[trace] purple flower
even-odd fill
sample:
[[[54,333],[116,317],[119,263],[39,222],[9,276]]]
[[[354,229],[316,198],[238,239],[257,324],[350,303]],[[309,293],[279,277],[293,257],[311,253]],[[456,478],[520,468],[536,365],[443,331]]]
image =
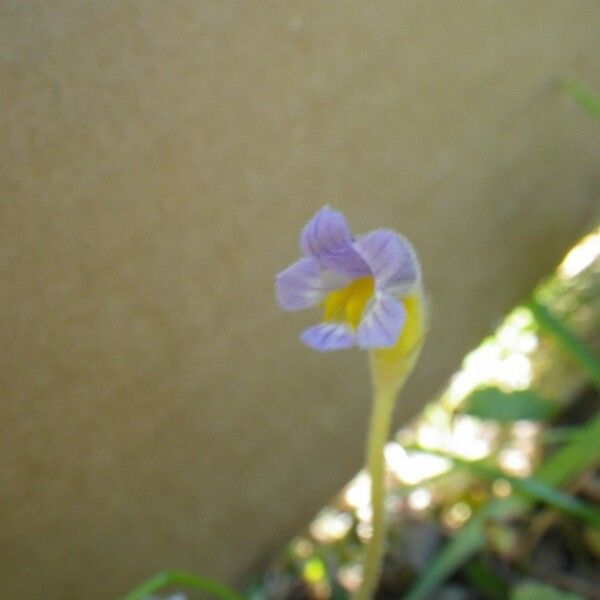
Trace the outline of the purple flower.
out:
[[[300,237],[300,247],[304,256],[276,276],[276,295],[279,303],[284,310],[297,310],[319,305],[324,307],[323,322],[305,329],[300,337],[305,344],[320,351],[340,349],[356,345],[364,349],[393,347],[398,339],[406,319],[406,310],[402,300],[420,285],[420,268],[415,252],[407,240],[392,230],[379,229],[354,238],[342,214],[325,205],[305,226]]]

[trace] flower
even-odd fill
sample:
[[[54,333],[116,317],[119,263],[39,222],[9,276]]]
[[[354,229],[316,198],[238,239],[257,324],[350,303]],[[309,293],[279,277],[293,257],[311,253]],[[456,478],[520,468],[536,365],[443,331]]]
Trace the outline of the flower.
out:
[[[399,339],[407,318],[407,302],[414,291],[420,289],[420,269],[417,257],[410,243],[393,230],[379,229],[354,238],[342,213],[325,206],[305,225],[300,237],[300,247],[304,256],[276,276],[276,293],[279,304],[283,309],[292,311],[322,305],[324,310],[323,322],[305,329],[299,338],[309,347],[322,351],[346,348],[356,345],[364,349],[392,348]]]

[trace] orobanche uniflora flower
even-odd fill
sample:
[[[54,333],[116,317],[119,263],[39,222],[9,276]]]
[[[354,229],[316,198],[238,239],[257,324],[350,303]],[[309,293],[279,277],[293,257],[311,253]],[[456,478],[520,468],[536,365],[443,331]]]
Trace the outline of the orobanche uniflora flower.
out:
[[[407,240],[392,230],[380,229],[354,238],[342,214],[326,206],[318,211],[304,228],[300,237],[300,247],[305,255],[276,277],[277,298],[283,309],[298,310],[321,304],[324,311],[322,323],[310,327],[302,332],[301,339],[306,345],[321,351],[341,349],[356,345],[364,349],[393,347],[397,342],[411,308],[406,301],[420,287],[420,269],[415,252]]]
[[[368,437],[366,457],[371,484],[372,532],[365,549],[361,583],[354,600],[366,600],[372,596],[377,584],[385,536],[384,501],[384,485],[385,473],[384,448],[389,432],[395,398],[414,366],[422,344],[426,323],[419,263],[413,248],[407,240],[392,230],[381,229],[353,238],[343,215],[326,206],[317,212],[304,228],[300,237],[300,246],[304,256],[276,276],[276,290],[279,303],[285,310],[298,310],[319,305],[323,307],[323,322],[305,329],[300,336],[304,343],[320,352],[357,346],[369,351],[373,390],[373,405]]]

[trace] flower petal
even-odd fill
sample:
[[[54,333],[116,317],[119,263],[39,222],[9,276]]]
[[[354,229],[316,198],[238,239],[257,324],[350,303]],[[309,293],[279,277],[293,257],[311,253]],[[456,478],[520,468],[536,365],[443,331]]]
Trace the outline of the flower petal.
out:
[[[307,255],[316,258],[324,269],[333,271],[349,277],[358,277],[371,274],[369,268],[365,261],[354,247],[351,232],[342,213],[325,206],[317,212],[304,228],[300,237],[300,246]]]
[[[391,230],[380,229],[361,236],[353,243],[356,249],[364,259],[370,268],[375,279],[377,289],[396,294],[408,292],[420,277],[420,269],[416,255],[410,243],[403,237]]]
[[[355,336],[349,327],[343,323],[325,322],[305,329],[301,334],[300,338],[304,344],[318,351],[327,351],[348,348],[353,345]]]
[[[276,294],[278,302],[284,310],[297,310],[310,307],[318,304],[327,292],[329,287],[322,278],[322,271],[317,261],[311,258],[301,258],[276,276]]]
[[[375,298],[371,306],[367,306],[363,317],[358,327],[356,336],[358,344],[362,349],[391,347],[395,344],[401,331],[406,318],[406,312],[404,306],[391,295],[379,293]]]

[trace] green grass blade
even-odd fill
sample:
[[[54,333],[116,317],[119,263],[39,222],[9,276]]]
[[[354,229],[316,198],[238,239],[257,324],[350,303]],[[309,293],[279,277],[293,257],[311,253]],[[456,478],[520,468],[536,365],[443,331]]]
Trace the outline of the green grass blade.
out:
[[[421,600],[429,595],[453,573],[476,555],[487,544],[486,525],[490,519],[504,519],[522,508],[521,503],[513,498],[498,500],[491,500],[486,504],[459,530],[454,538],[435,556],[419,579],[406,596],[401,600]]]
[[[579,364],[589,377],[597,389],[600,389],[600,361],[578,337],[573,334],[570,330],[543,305],[535,300],[530,300],[527,305],[540,327],[555,338],[555,339],[574,361]]]
[[[596,416],[589,424],[579,428],[579,431],[573,433],[573,437],[571,441],[549,456],[538,468],[535,475],[536,479],[550,485],[558,486],[569,482],[577,475],[591,467],[600,460],[600,414]]]
[[[580,596],[554,588],[545,584],[536,582],[530,581],[518,585],[513,591],[509,600],[585,600]]]
[[[484,526],[488,518],[495,518],[514,511],[516,507],[522,510],[528,507],[527,503],[518,504],[515,497],[502,500],[491,500],[459,531],[454,539],[448,543],[432,561],[410,592],[403,600],[421,600],[434,590],[453,573],[485,547],[486,539]],[[574,434],[572,441],[546,459],[536,471],[536,479],[543,484],[546,492],[548,486],[556,486],[568,483],[576,476],[590,467],[600,459],[600,414],[591,423],[581,428],[579,432]],[[535,492],[539,497],[541,488],[539,482],[537,487],[530,487],[526,490],[532,496]],[[563,508],[573,510],[573,505],[571,501],[561,504]],[[551,500],[560,504],[565,494],[561,494],[561,500],[556,501],[556,495],[551,495]],[[590,516],[586,506],[583,513],[579,512],[579,516],[585,515],[589,520]],[[598,517],[594,509],[593,521]],[[580,511],[581,505],[574,509]]]
[[[428,595],[442,583],[446,578],[485,546],[486,540],[484,526],[488,516],[488,511],[482,508],[437,555],[429,565],[416,584],[402,600],[420,600]]]
[[[168,586],[179,587],[197,590],[207,593],[223,600],[244,600],[241,595],[224,585],[212,580],[188,573],[176,571],[165,571],[156,575],[139,586],[122,598],[122,600],[142,600],[151,594],[159,590]]]
[[[490,570],[488,566],[482,561],[478,560],[467,565],[465,569],[466,576],[473,587],[479,590],[486,599],[491,600],[505,600],[507,596],[507,587],[506,583]]]
[[[599,98],[591,93],[579,83],[575,82],[566,82],[566,88],[569,94],[578,101],[580,105],[584,107],[589,114],[594,117],[600,119],[600,98]]]
[[[532,500],[544,503],[565,513],[583,520],[587,523],[594,526],[600,526],[600,511],[593,506],[581,500],[566,493],[539,479],[530,477],[522,479],[506,475],[499,470],[480,463],[454,459],[450,458],[459,466],[468,469],[475,475],[491,481],[503,479],[509,482],[515,491]],[[577,466],[577,472],[580,472],[581,462]]]
[[[536,479],[531,478],[521,480],[514,478],[510,478],[509,481],[514,489],[531,498],[544,503],[565,513],[583,520],[589,524],[595,526],[600,527],[600,511],[575,497],[565,493]]]
[[[550,401],[542,397],[532,390],[519,390],[507,392],[495,386],[484,386],[476,389],[466,398],[461,408],[461,412],[482,419],[492,419],[502,423],[525,419],[532,420],[542,420],[549,419],[556,411],[555,405]]]

